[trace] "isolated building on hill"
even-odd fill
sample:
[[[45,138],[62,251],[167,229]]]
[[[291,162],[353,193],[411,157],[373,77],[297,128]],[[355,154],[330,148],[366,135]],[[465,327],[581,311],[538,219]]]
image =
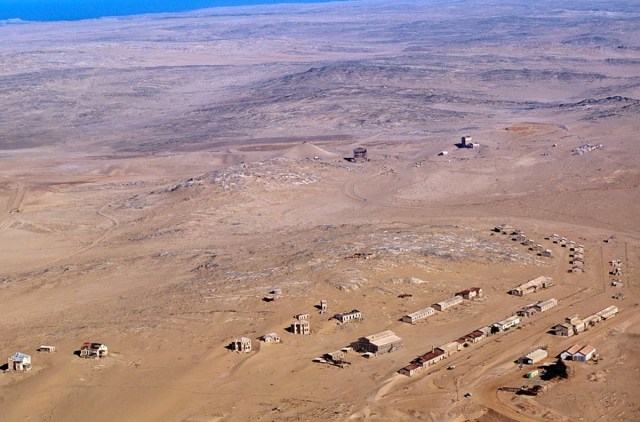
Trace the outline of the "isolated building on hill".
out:
[[[443,311],[447,309],[457,305],[463,302],[463,298],[460,296],[454,296],[450,298],[449,298],[437,303],[432,306],[435,309],[439,311]]]
[[[45,345],[41,345],[37,350],[40,352],[52,353],[56,352],[56,347],[54,346]]]
[[[368,352],[378,354],[388,353],[399,350],[403,347],[403,340],[392,331],[387,330],[382,332],[368,336],[359,338],[353,345],[354,349],[360,352]]]
[[[431,307],[428,307],[406,315],[402,317],[402,321],[413,324],[420,320],[425,319],[435,314],[435,310]]]
[[[353,311],[335,314],[334,317],[337,320],[342,323],[345,323],[355,321],[359,321],[362,319],[362,315],[360,311],[354,309]]]
[[[239,352],[243,353],[247,353],[251,352],[252,348],[252,346],[251,339],[246,337],[240,337],[242,338],[237,338],[233,340],[232,345],[232,349]]]
[[[105,358],[108,354],[108,348],[106,345],[99,343],[85,342],[80,349],[80,357],[85,358]]]
[[[304,313],[300,314],[294,315],[294,318],[300,321],[303,320],[308,320],[310,316],[308,313]]]
[[[18,352],[8,358],[8,370],[11,371],[25,372],[31,370],[32,366],[31,360],[31,356],[21,352]]]
[[[362,147],[358,147],[353,150],[353,161],[367,161],[368,159],[367,150]]]

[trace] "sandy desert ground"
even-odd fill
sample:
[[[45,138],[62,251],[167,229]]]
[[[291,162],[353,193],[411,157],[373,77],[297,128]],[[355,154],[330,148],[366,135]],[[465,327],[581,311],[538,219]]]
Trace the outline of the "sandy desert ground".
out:
[[[640,6],[632,2],[482,2],[373,1],[215,9],[183,14],[155,15],[86,21],[0,25],[0,343],[0,359],[19,351],[33,355],[32,371],[0,373],[1,420],[241,421],[246,420],[635,421],[640,413],[640,311],[640,143]],[[547,390],[536,398],[498,391],[499,387],[532,383],[514,361],[540,344],[549,347],[549,361],[576,342],[593,344],[599,351],[598,363],[569,362],[569,380],[542,382]],[[559,306],[525,319],[519,328],[496,334],[409,378],[396,372],[422,353],[515,313],[527,303],[555,297]],[[402,350],[368,359],[349,351],[345,368],[311,362],[314,358],[349,345],[359,337],[390,329],[405,340]],[[547,331],[573,313],[585,316],[615,304],[620,314],[569,340]],[[476,285],[485,295],[413,325],[400,322],[402,316]],[[553,253],[544,258],[509,237],[490,231],[499,223],[518,227]],[[570,273],[570,250],[544,238],[553,232],[585,246],[585,273]],[[541,275],[554,278],[554,287],[520,298],[506,294],[510,288]],[[82,359],[74,354],[85,341],[104,342],[111,352],[104,360]],[[295,335],[285,331],[298,313],[310,313],[311,336]],[[251,337],[254,351],[245,355],[226,348],[239,336]],[[363,321],[341,325],[330,316],[353,309],[362,311]],[[622,259],[622,287],[611,287],[612,259]],[[356,146],[368,149],[369,162],[346,161]],[[282,335],[282,344],[262,344],[257,338],[272,331]],[[471,135],[480,148],[456,148],[462,135]],[[267,303],[263,297],[278,287],[283,298]],[[40,344],[56,345],[57,353],[35,352]],[[577,147],[602,144],[602,148],[576,155]],[[322,298],[328,301],[328,314],[315,309]]]

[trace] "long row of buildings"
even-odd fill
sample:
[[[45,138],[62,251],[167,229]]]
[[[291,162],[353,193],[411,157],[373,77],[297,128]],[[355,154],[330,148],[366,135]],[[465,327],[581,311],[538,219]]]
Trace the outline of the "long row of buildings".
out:
[[[600,321],[609,319],[616,315],[619,311],[617,307],[612,305],[594,314],[583,319],[580,318],[578,314],[573,315],[565,318],[565,322],[561,324],[556,324],[552,329],[556,335],[563,337],[570,337],[578,334],[596,325]]]
[[[454,353],[479,342],[491,335],[498,332],[505,331],[518,325],[521,321],[516,314],[505,319],[492,324],[492,325],[480,328],[469,333],[452,342],[447,343],[443,345],[433,349],[429,352],[417,357],[408,365],[397,371],[401,374],[412,376],[429,366],[433,365],[450,356]]]
[[[457,293],[453,296],[430,306],[408,314],[402,317],[401,321],[413,324],[419,321],[427,318],[435,314],[436,310],[441,312],[462,303],[464,299],[472,300],[473,299],[482,297],[483,293],[482,289],[478,287],[472,287],[474,288],[467,289]]]

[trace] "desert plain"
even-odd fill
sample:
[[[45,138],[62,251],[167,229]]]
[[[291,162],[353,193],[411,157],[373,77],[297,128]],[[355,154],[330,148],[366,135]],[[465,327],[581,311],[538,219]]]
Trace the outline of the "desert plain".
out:
[[[320,4],[241,7],[70,22],[3,22],[0,33],[0,359],[19,351],[33,356],[30,372],[0,372],[0,420],[242,421],[247,420],[514,421],[635,421],[640,413],[640,284],[640,143],[640,6],[633,1],[530,2],[354,1]],[[556,298],[558,306],[524,319],[519,326],[489,337],[410,377],[397,372],[419,355],[511,315],[530,302]],[[514,360],[542,345],[549,350],[549,362],[576,342],[597,347],[598,362],[568,362],[569,379],[544,381],[522,378],[535,366],[521,367]],[[342,367],[312,361],[368,335],[390,329],[403,339],[402,349],[370,358],[350,350]],[[570,314],[590,315],[614,304],[619,314],[570,339],[549,333]],[[401,317],[472,287],[481,287],[484,294],[415,324],[402,323]],[[519,229],[552,253],[550,258],[492,229],[503,223]],[[507,294],[510,289],[538,276],[553,277],[554,286],[521,298]],[[584,246],[584,272],[572,273],[572,251],[547,237],[554,233]],[[106,343],[110,354],[104,359],[80,359],[75,353],[85,341]],[[544,393],[534,397],[497,390],[534,382],[544,385]],[[295,314],[309,313],[310,336],[287,332]],[[331,316],[354,309],[362,311],[363,321],[340,324]],[[229,343],[240,336],[252,339],[251,353],[229,351]],[[282,336],[279,344],[263,344],[258,338],[273,331]],[[367,148],[368,161],[350,161],[357,147]],[[472,136],[477,148],[458,148],[462,136]],[[622,274],[613,278],[611,260],[621,260]],[[263,300],[274,288],[283,291],[278,301]],[[35,351],[42,344],[56,346],[55,354]],[[319,300],[327,300],[328,312],[318,312]]]

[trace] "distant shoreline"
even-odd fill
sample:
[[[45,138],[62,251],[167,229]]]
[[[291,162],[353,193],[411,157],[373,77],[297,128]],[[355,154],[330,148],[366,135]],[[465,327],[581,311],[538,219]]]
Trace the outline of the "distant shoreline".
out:
[[[29,0],[24,0],[16,4],[6,4],[5,0],[0,0],[0,26],[33,22],[79,21],[83,20],[116,17],[121,17],[151,14],[191,12],[204,9],[223,7],[232,7],[289,4],[306,4],[350,1],[348,0],[191,0],[187,2],[183,0],[166,0],[162,2],[143,0],[112,4],[98,0],[45,0],[46,6],[42,6],[43,1]]]

